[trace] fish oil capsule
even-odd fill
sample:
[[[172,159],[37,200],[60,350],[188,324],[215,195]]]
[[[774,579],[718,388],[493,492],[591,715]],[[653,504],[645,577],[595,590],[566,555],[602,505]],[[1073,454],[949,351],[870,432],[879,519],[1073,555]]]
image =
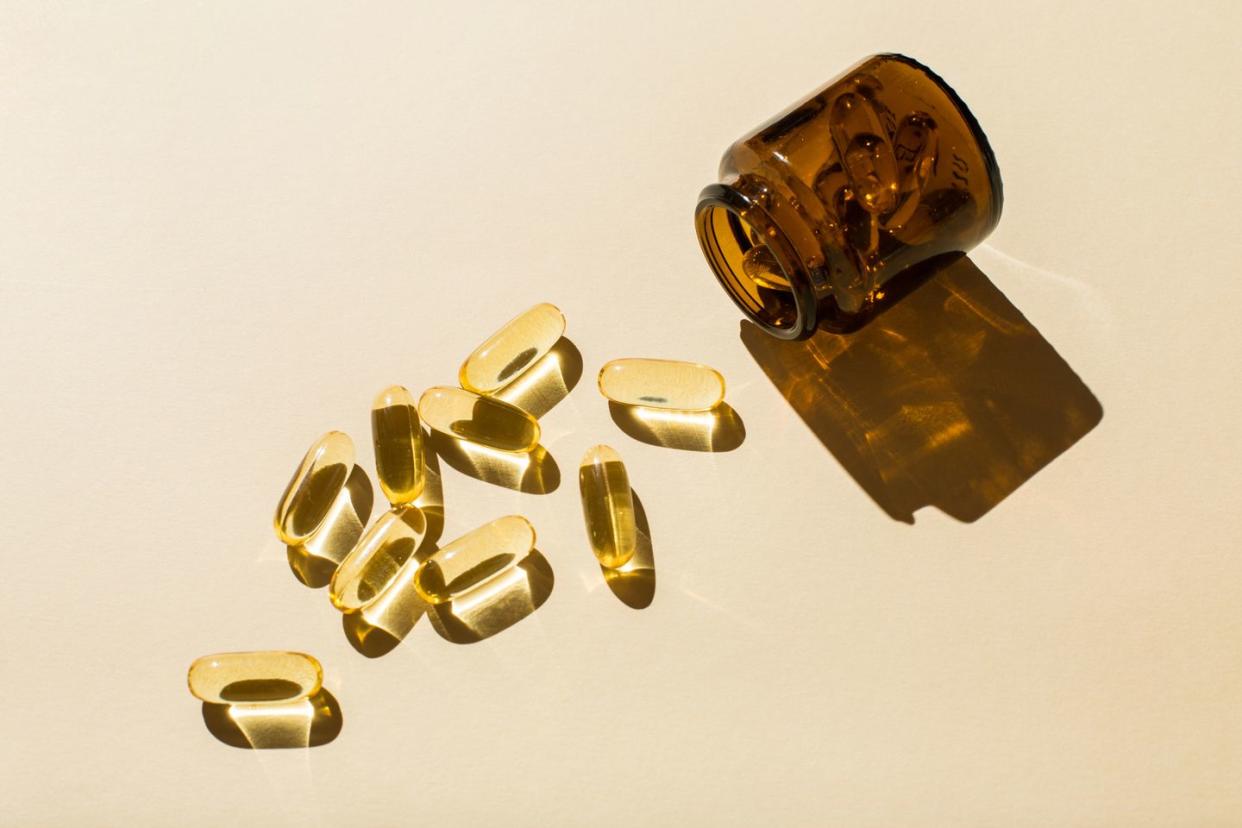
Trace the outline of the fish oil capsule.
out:
[[[289,545],[299,545],[314,533],[324,521],[338,495],[345,486],[354,465],[355,451],[351,438],[342,432],[332,431],[321,436],[308,450],[283,493],[274,515],[274,527],[280,540]]]
[[[680,410],[709,410],[722,402],[725,391],[725,382],[720,373],[707,366],[695,363],[654,359],[629,358],[614,360],[604,365],[599,374],[598,385],[602,394],[610,400],[621,404]]]
[[[775,290],[790,290],[791,286],[770,249],[763,245],[758,245],[747,251],[743,258],[743,271],[758,285],[765,288]]]
[[[539,444],[540,427],[535,419],[520,409],[502,401],[457,388],[439,386],[426,390],[419,400],[418,410],[424,422],[431,428],[450,436],[509,452],[529,452]]]
[[[603,566],[613,568],[623,566],[634,556],[637,545],[636,517],[627,473],[619,454],[609,446],[599,445],[587,450],[581,462],[579,472],[580,493],[587,532],[593,553]]]
[[[415,402],[407,388],[395,384],[381,392],[374,401],[371,414],[372,430],[376,467],[380,486],[390,503],[395,506],[412,503],[422,491],[425,481],[425,465],[422,429]]]
[[[405,506],[385,513],[367,530],[333,575],[330,583],[329,596],[334,606],[346,613],[364,608],[399,581],[404,567],[413,557],[427,530],[427,521],[422,511],[414,506]]]
[[[187,680],[191,694],[204,701],[217,704],[283,702],[292,702],[304,699],[318,692],[322,685],[322,668],[317,659],[304,653],[284,651],[254,651],[212,654],[195,660],[189,668]]]
[[[440,604],[450,601],[511,568],[528,555],[535,546],[535,529],[524,517],[511,515],[493,521],[466,534],[432,554],[419,568],[413,580],[417,591],[429,604]]]
[[[562,313],[555,305],[543,303],[534,306],[510,321],[476,348],[463,363],[459,372],[459,381],[462,388],[480,394],[487,394],[502,388],[545,355],[564,334],[566,323]]]
[[[860,94],[850,92],[840,95],[833,104],[829,116],[830,135],[850,180],[855,197],[868,213],[881,214],[889,212],[896,204],[899,182],[896,158],[886,130],[872,103]]]

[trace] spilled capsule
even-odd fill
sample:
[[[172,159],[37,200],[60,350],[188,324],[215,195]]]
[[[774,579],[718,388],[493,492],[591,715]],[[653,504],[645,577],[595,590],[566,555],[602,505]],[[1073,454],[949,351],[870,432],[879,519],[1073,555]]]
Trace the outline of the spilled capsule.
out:
[[[579,471],[580,493],[587,532],[592,551],[603,566],[613,568],[622,566],[634,556],[637,545],[637,527],[632,495],[625,467],[618,453],[608,445],[598,445],[588,450],[582,458]]]
[[[395,506],[412,503],[422,491],[425,484],[425,462],[422,430],[416,404],[407,388],[395,384],[381,392],[375,399],[371,412],[372,432],[377,473],[380,486],[390,503]]]
[[[488,394],[505,386],[546,354],[563,335],[566,327],[565,319],[559,308],[549,303],[540,303],[510,321],[486,340],[467,357],[459,370],[459,381],[462,388],[480,394]]]
[[[330,583],[329,596],[334,606],[346,613],[364,608],[388,591],[408,582],[417,563],[410,563],[428,528],[425,514],[415,506],[405,506],[384,513],[362,536],[334,573]]]
[[[338,495],[345,486],[354,465],[355,452],[352,440],[344,432],[332,431],[323,435],[310,447],[287,486],[278,504],[274,518],[274,528],[281,541],[289,545],[299,545],[313,534],[323,522]]]
[[[450,436],[509,452],[529,452],[539,444],[540,430],[538,422],[523,410],[502,401],[457,388],[439,386],[426,390],[419,400],[418,411],[423,421],[431,428]]]
[[[620,404],[680,410],[710,410],[724,400],[725,382],[721,374],[708,366],[688,362],[654,359],[627,358],[610,361],[601,368],[598,380],[599,389],[606,398]]]
[[[284,651],[253,651],[212,654],[195,660],[189,668],[187,682],[191,693],[203,701],[216,704],[282,702],[291,702],[304,699],[318,692],[322,685],[322,668],[317,659],[304,653]]]
[[[432,554],[419,568],[414,578],[414,585],[419,595],[428,603],[439,604],[451,601],[510,569],[530,554],[535,542],[535,529],[524,517],[511,515],[490,522],[464,535]]]

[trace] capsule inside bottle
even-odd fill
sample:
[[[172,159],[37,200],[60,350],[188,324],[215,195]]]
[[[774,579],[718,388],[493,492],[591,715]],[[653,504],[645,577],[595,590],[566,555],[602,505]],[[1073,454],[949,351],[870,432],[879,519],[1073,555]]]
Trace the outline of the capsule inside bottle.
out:
[[[422,511],[414,506],[405,506],[385,513],[367,530],[333,575],[329,591],[330,600],[338,609],[349,612],[364,608],[393,586],[402,570],[413,557],[427,530],[427,521]]]
[[[742,263],[743,272],[753,280],[761,287],[774,290],[790,290],[791,286],[788,280],[772,252],[764,245],[752,246],[744,255]]]
[[[349,436],[339,431],[332,431],[323,435],[310,447],[283,493],[274,515],[274,527],[280,540],[289,545],[298,545],[312,535],[321,525],[347,481],[354,464],[355,452],[353,443]]]
[[[628,358],[610,361],[600,371],[598,382],[601,393],[610,400],[621,404],[680,410],[711,410],[723,400],[725,391],[724,379],[719,372],[707,366],[695,363],[668,360]]]
[[[245,704],[300,701],[318,692],[322,685],[322,667],[314,657],[300,652],[278,651],[251,651],[213,654],[199,658],[190,665],[187,677],[189,689],[194,696],[206,702],[220,704]]]
[[[607,445],[598,445],[588,450],[582,459],[579,471],[580,493],[587,532],[592,551],[603,566],[610,568],[622,567],[634,556],[637,545],[636,519],[632,495],[625,467],[618,453]]]
[[[523,516],[511,515],[493,521],[466,534],[432,554],[419,568],[413,580],[417,591],[429,604],[442,604],[467,593],[489,580],[507,571],[527,556],[535,546],[535,532],[533,527]]]
[[[381,488],[391,504],[397,506],[413,503],[425,486],[425,464],[422,428],[415,402],[407,388],[395,384],[381,392],[374,401],[371,416],[376,470]]]
[[[502,388],[530,367],[549,351],[564,333],[566,325],[562,312],[554,305],[541,302],[513,319],[486,340],[470,354],[460,368],[459,379],[462,388],[480,394],[487,394]]]
[[[539,444],[540,430],[538,422],[527,413],[514,406],[494,398],[482,396],[462,389],[441,386],[428,389],[419,400],[418,409],[423,421],[431,428],[450,436],[508,452],[529,452]]]
[[[853,193],[864,210],[872,214],[886,214],[896,206],[899,183],[897,163],[888,133],[871,103],[859,93],[849,92],[839,96],[832,105],[829,118],[830,134],[849,178]]]

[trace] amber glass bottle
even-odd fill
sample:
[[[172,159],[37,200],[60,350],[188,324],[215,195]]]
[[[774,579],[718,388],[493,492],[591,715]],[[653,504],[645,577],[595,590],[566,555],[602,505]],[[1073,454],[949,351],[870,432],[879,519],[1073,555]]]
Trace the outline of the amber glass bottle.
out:
[[[895,53],[866,58],[813,95],[734,143],[722,158],[718,183],[704,188],[695,211],[699,241],[717,277],[744,313],[777,338],[794,339],[810,335],[817,327],[843,332],[864,323],[877,305],[902,284],[894,277],[918,273],[916,266],[949,254],[962,254],[986,237],[998,222],[1003,201],[999,170],[985,135],[963,102],[939,76],[913,59]]]

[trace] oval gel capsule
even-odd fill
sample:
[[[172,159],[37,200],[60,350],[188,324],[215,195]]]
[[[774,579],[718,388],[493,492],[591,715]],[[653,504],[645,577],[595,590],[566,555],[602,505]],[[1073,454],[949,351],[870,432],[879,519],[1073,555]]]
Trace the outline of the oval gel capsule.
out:
[[[412,503],[422,491],[425,484],[425,464],[422,428],[414,399],[406,387],[394,385],[381,392],[374,401],[371,414],[372,430],[377,476],[382,490],[391,504],[397,506]]]
[[[634,556],[637,545],[636,517],[627,473],[621,458],[615,450],[605,445],[599,445],[587,450],[581,462],[579,472],[580,492],[585,522],[592,551],[603,566],[613,568],[622,566]]]
[[[724,400],[725,382],[720,373],[707,366],[695,363],[668,360],[629,358],[614,360],[604,365],[599,374],[598,385],[602,394],[610,400],[621,404],[680,410],[710,410]]]
[[[566,325],[562,312],[555,305],[544,303],[534,306],[513,319],[486,340],[470,354],[460,368],[459,379],[462,388],[482,395],[498,390],[513,380],[547,353],[564,333]]]
[[[432,554],[419,568],[413,581],[418,594],[431,604],[446,603],[508,570],[527,556],[535,546],[535,532],[533,527],[524,517],[513,515],[497,519],[466,534]]]
[[[529,452],[539,444],[540,427],[535,419],[520,409],[502,401],[457,388],[441,386],[428,389],[419,400],[418,409],[423,421],[431,428],[450,436],[509,452]]]
[[[274,527],[280,540],[289,545],[299,545],[313,534],[323,522],[338,495],[346,484],[354,464],[355,452],[353,441],[344,432],[332,431],[323,435],[310,447],[283,493],[274,515]]]
[[[841,95],[833,102],[829,115],[829,130],[834,145],[848,175],[853,194],[863,209],[872,214],[884,214],[896,207],[899,184],[897,162],[886,130],[872,103],[861,94],[849,92]]]
[[[191,694],[206,702],[220,704],[278,702],[292,702],[304,699],[318,692],[322,685],[322,668],[317,659],[304,653],[284,651],[255,651],[213,654],[196,659],[189,668],[187,680]]]
[[[758,285],[769,289],[790,291],[791,287],[789,281],[769,248],[764,245],[754,246],[743,256],[742,271]]]
[[[360,610],[376,600],[399,580],[403,570],[412,559],[427,530],[427,521],[422,511],[414,506],[406,506],[384,513],[362,536],[354,548],[338,567],[330,582],[329,596],[334,606],[345,612]]]

